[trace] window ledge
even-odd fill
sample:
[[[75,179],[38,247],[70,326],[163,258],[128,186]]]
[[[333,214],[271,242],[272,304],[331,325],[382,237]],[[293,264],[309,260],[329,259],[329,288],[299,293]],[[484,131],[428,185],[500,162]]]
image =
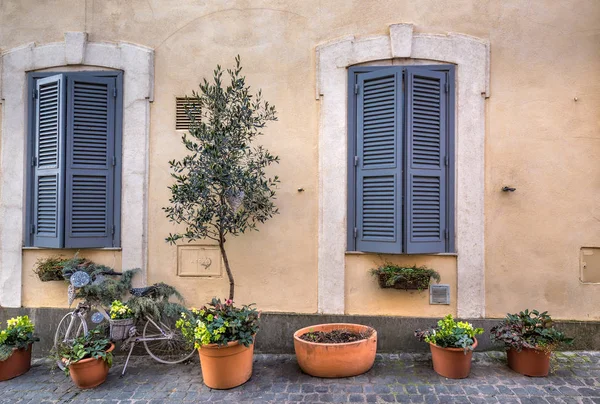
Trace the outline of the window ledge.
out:
[[[123,249],[120,247],[116,247],[94,248],[57,248],[35,247],[22,247],[22,250],[75,250],[88,250],[109,251],[120,251]]]
[[[412,256],[458,256],[458,253],[437,253],[415,254],[407,254],[403,253],[395,254],[390,254],[372,253],[356,251],[346,251],[345,254],[348,255],[374,255],[372,254],[385,255]]]

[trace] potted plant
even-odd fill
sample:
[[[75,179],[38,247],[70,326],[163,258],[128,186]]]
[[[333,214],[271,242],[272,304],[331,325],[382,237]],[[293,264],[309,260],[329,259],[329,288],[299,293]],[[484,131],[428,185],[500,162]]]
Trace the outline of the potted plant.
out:
[[[42,258],[38,259],[33,270],[42,282],[55,281],[64,281],[63,272],[64,265],[68,260],[62,257],[58,256],[52,256],[54,257]]]
[[[438,272],[433,269],[428,268],[424,266],[418,267],[416,265],[411,267],[405,267],[389,263],[385,263],[371,270],[372,275],[377,277],[380,288],[391,288],[409,290],[426,290],[429,286],[432,277],[438,284],[441,278]]]
[[[110,315],[110,336],[113,341],[118,341],[126,339],[129,335],[129,331],[133,325],[134,321],[134,316],[132,310],[125,304],[119,300],[114,300],[111,304],[109,315]]]
[[[104,382],[108,374],[109,369],[112,365],[114,344],[105,336],[101,330],[97,328],[89,331],[87,335],[79,336],[70,344],[63,344],[59,346],[53,357],[58,357],[65,365],[65,371],[79,388],[84,389],[88,389],[96,387]]]
[[[193,342],[199,353],[204,383],[209,387],[215,389],[228,389],[239,386],[249,380],[252,374],[254,342],[254,337],[258,329],[259,312],[250,305],[235,307],[230,299],[223,303],[218,299],[214,298],[212,302],[198,310],[193,308],[188,312],[183,312],[176,325],[188,341]]]
[[[8,319],[7,322],[7,328],[0,331],[0,381],[8,380],[23,374],[27,372],[31,366],[31,359],[32,343],[40,340],[33,335],[35,328],[27,315]]]
[[[556,350],[561,344],[572,344],[574,338],[569,338],[555,328],[551,316],[544,312],[524,310],[516,314],[508,314],[501,323],[490,329],[492,342],[504,344],[507,354],[508,366],[515,371],[527,376],[544,377],[548,375],[550,368],[550,359],[552,351]]]
[[[460,379],[468,377],[471,367],[472,352],[477,346],[477,340],[475,336],[483,333],[483,328],[474,328],[469,322],[456,322],[450,314],[438,321],[437,326],[423,331],[419,330],[415,331],[415,336],[421,341],[429,343],[432,356],[433,365],[435,372],[444,377],[455,379]]]
[[[297,360],[300,367],[305,373],[318,377],[330,378],[351,377],[367,372],[373,366],[376,354],[377,344],[377,333],[375,329],[368,326],[356,324],[334,323],[332,324],[323,324],[302,328],[294,333],[294,346]]]

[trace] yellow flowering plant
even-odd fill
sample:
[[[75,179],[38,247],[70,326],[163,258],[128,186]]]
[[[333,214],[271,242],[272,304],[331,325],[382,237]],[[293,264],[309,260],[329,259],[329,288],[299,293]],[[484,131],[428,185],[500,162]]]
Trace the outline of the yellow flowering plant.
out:
[[[121,320],[126,319],[133,318],[133,313],[131,309],[124,303],[118,300],[114,300],[111,304],[110,311],[110,318],[113,320]]]
[[[33,335],[35,328],[27,315],[23,316],[20,316],[7,320],[7,328],[0,330],[0,361],[6,360],[12,353],[13,349],[26,349],[31,344],[40,339]]]
[[[253,338],[258,330],[258,326],[259,312],[250,305],[245,305],[241,307],[235,307],[230,299],[222,303],[220,299],[214,298],[208,305],[198,309],[193,308],[186,312],[182,312],[180,318],[177,320],[176,325],[188,341],[194,343],[195,348],[200,348],[201,346],[215,343],[221,345],[225,345],[230,342],[237,341],[246,346],[250,346],[253,342]]]
[[[473,350],[473,346],[475,342],[475,336],[483,333],[483,328],[474,328],[471,323],[459,321],[457,323],[450,314],[438,321],[437,326],[423,331],[419,330],[415,331],[415,336],[420,340],[426,342],[431,343],[443,348],[462,348],[466,353]]]

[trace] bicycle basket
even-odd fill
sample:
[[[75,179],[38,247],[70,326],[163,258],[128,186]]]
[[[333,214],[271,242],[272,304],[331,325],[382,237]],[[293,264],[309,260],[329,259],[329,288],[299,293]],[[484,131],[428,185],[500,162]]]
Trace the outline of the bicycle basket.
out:
[[[110,320],[110,336],[111,340],[116,341],[124,340],[128,338],[130,329],[133,327],[134,321],[133,317],[128,319],[114,320]]]

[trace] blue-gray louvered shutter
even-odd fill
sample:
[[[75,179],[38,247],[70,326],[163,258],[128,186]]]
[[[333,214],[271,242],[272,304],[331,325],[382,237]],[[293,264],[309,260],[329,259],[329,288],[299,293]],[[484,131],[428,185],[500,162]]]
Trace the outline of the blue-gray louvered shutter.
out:
[[[33,236],[33,246],[39,247],[58,248],[63,247],[64,222],[64,197],[65,141],[64,130],[65,108],[65,78],[60,74],[40,79],[36,83],[34,153],[32,164],[34,165],[33,206],[32,212]]]
[[[444,73],[416,67],[408,67],[406,73],[406,130],[405,229],[405,253],[436,253],[445,252],[446,238],[446,166],[447,162],[446,111],[447,106],[446,95],[446,77]]]
[[[66,222],[65,248],[96,248],[113,246],[114,223],[113,214],[115,194],[114,185],[115,143],[115,80],[111,78],[74,76],[69,78],[68,86],[67,131],[66,204],[65,224]]]
[[[390,68],[360,75],[358,79],[357,114],[356,203],[356,247],[357,251],[387,253],[400,253],[402,248],[402,217],[401,213],[402,169],[402,142],[401,137],[402,121],[402,71],[398,68]]]

